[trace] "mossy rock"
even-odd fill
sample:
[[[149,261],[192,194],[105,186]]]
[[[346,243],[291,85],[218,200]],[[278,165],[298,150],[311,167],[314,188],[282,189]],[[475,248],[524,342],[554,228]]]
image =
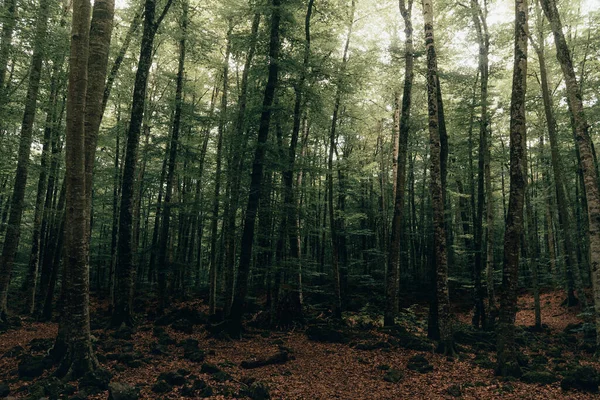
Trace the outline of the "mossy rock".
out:
[[[495,365],[485,353],[480,353],[475,356],[475,357],[472,362],[475,365],[485,369],[494,369]]]
[[[462,390],[461,386],[457,384],[453,384],[446,389],[446,391],[450,396],[455,397],[461,397],[462,395]]]
[[[252,383],[249,387],[242,393],[253,400],[267,400],[271,399],[269,386],[265,383],[256,381]]]
[[[169,372],[164,372],[159,375],[158,380],[163,380],[169,384],[173,386],[181,386],[185,384],[186,382],[186,378],[181,374],[177,371],[167,371]]]
[[[154,393],[161,394],[167,393],[173,390],[173,388],[170,384],[163,380],[160,380],[152,386],[152,389],[151,389]]]
[[[521,379],[523,382],[535,384],[548,385],[558,381],[558,378],[552,373],[548,371],[531,371],[524,373]]]
[[[334,327],[327,325],[313,325],[308,327],[306,333],[309,339],[313,341],[325,343],[348,343],[349,339],[347,334],[343,331]]]
[[[427,373],[433,371],[434,368],[429,362],[423,355],[415,355],[408,360],[407,368],[414,371],[421,373]]]
[[[223,371],[217,366],[213,364],[209,363],[203,363],[201,367],[201,372],[204,373],[211,374],[215,374]]]
[[[596,369],[590,366],[576,366],[575,368],[567,370],[564,374],[561,383],[561,388],[564,390],[574,389],[587,392],[597,393],[600,382],[600,375]]]
[[[387,371],[383,378],[385,382],[396,383],[400,382],[403,378],[405,374],[401,371],[396,369],[389,369],[391,370]]]
[[[7,397],[10,393],[10,388],[8,384],[3,382],[0,382],[0,398],[2,398]]]

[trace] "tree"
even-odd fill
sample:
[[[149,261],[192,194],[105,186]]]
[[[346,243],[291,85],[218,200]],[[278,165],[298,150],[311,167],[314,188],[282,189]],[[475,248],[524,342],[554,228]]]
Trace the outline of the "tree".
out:
[[[523,214],[524,200],[527,180],[526,151],[526,125],[525,98],[527,86],[528,15],[527,0],[515,0],[514,60],[510,115],[510,193],[508,210],[505,225],[503,267],[503,271],[498,328],[496,374],[504,376],[519,376],[521,372],[517,359],[517,354],[515,342],[515,321],[517,305],[518,271],[522,236],[524,231],[523,226]]]
[[[31,61],[25,106],[22,122],[18,153],[18,161],[16,170],[7,229],[0,259],[0,322],[6,321],[8,292],[14,260],[18,249],[26,186],[27,181],[35,116],[37,109],[37,102],[42,70],[42,64],[44,60],[49,12],[51,0],[40,0],[36,23],[33,52]],[[5,40],[9,39],[8,33]],[[7,25],[11,25],[10,19]]]
[[[566,85],[567,99],[575,140],[580,156],[579,163],[582,171],[586,197],[589,231],[589,248],[591,274],[595,312],[595,320],[597,336],[597,347],[600,347],[600,191],[593,147],[589,132],[589,127],[583,105],[581,90],[575,74],[571,54],[563,32],[559,13],[554,0],[542,0],[541,4],[545,15],[549,22],[553,33],[557,55]],[[579,293],[582,298],[584,293]]]
[[[405,65],[404,78],[404,85],[401,112],[398,106],[399,98],[395,99],[397,109],[400,115],[395,115],[398,125],[398,150],[395,161],[398,165],[394,187],[394,210],[391,231],[391,243],[389,248],[388,265],[386,280],[386,310],[384,320],[384,325],[393,325],[395,315],[398,311],[398,284],[401,238],[403,219],[406,176],[406,158],[410,125],[410,113],[414,72],[412,28],[412,0],[405,1],[401,0],[399,4],[401,14],[404,20],[405,43],[404,54]]]
[[[261,189],[266,148],[272,111],[272,106],[278,81],[280,45],[281,0],[272,0],[269,43],[269,59],[268,78],[264,93],[258,135],[252,168],[250,187],[242,236],[236,288],[230,314],[234,329],[240,330],[245,301],[248,290],[248,279],[253,246],[255,222],[261,195]]]
[[[134,187],[140,135],[144,112],[149,71],[152,63],[154,38],[159,27],[171,5],[173,0],[168,0],[160,15],[156,19],[156,0],[145,0],[144,22],[140,53],[134,87],[123,172],[121,198],[117,252],[118,256],[115,287],[115,305],[111,320],[111,326],[119,327],[123,324],[130,326],[133,324],[132,314],[134,261],[133,256],[133,211],[135,191]],[[159,285],[166,283],[166,265],[159,265]]]
[[[69,80],[67,102],[66,175],[65,179],[66,185],[65,248],[66,252],[65,265],[65,308],[61,324],[67,331],[65,352],[57,371],[58,375],[65,376],[69,379],[76,379],[97,368],[98,362],[92,348],[90,329],[89,302],[89,281],[87,217],[86,176],[85,161],[86,153],[85,120],[86,96],[88,85],[88,64],[91,2],[84,0],[75,0],[73,4],[73,20],[71,40]]]
[[[166,185],[164,202],[162,205],[162,217],[159,246],[158,251],[158,260],[159,266],[163,266],[167,264],[167,248],[169,235],[172,195],[175,176],[175,168],[178,149],[178,145],[182,116],[183,100],[183,91],[185,70],[186,41],[188,18],[188,6],[187,1],[182,2],[181,27],[181,37],[179,41],[179,55],[178,68],[176,80],[175,105],[175,111],[173,119],[173,125],[168,155]],[[166,305],[166,293],[164,283],[159,283],[159,309],[161,313]]]
[[[433,17],[433,6],[431,0],[422,0],[423,9],[425,41],[427,56],[427,89],[429,124],[430,162],[430,187],[433,212],[435,267],[436,296],[437,312],[439,320],[440,344],[444,353],[451,356],[455,353],[453,338],[452,317],[450,311],[448,284],[447,235],[446,235],[444,187],[445,183],[443,162],[444,157],[441,131],[445,129],[445,123],[441,117],[440,107],[441,99],[441,89],[439,85],[437,58],[434,40]]]

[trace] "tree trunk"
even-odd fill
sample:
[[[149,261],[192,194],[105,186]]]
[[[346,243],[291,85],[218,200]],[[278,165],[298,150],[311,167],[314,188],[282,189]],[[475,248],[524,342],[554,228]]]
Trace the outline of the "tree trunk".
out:
[[[595,320],[597,336],[597,346],[600,345],[600,195],[597,171],[594,164],[593,149],[593,144],[589,135],[589,126],[584,111],[581,92],[574,71],[571,55],[562,30],[562,26],[556,5],[555,0],[544,0],[540,3],[553,31],[557,55],[565,81],[567,93],[567,101],[572,118],[571,120],[576,142],[580,155],[580,166],[583,176],[586,198],[589,229],[589,247],[595,314]],[[580,297],[585,296],[581,292]]]
[[[37,105],[37,100],[40,84],[42,65],[45,54],[48,21],[51,0],[40,0],[35,30],[34,43],[29,75],[29,79],[21,128],[18,153],[17,165],[11,200],[10,212],[0,260],[0,323],[6,319],[8,290],[14,261],[18,248],[25,193],[31,148],[34,123]]]
[[[143,34],[133,93],[133,99],[126,148],[123,172],[120,208],[119,231],[117,250],[118,258],[116,271],[115,294],[115,305],[111,320],[111,326],[118,327],[124,324],[129,326],[133,325],[132,305],[133,299],[133,281],[135,270],[133,255],[133,212],[135,192],[135,173],[138,155],[139,141],[141,131],[149,72],[152,62],[154,37],[159,26],[171,5],[173,0],[168,0],[160,16],[155,21],[156,0],[146,0]]]
[[[242,235],[240,259],[237,277],[237,285],[231,310],[230,316],[237,329],[240,329],[244,305],[248,289],[248,281],[254,236],[254,231],[257,212],[261,196],[261,185],[263,176],[264,162],[272,110],[271,110],[278,81],[280,41],[281,0],[272,0],[272,8],[270,32],[268,80],[265,89],[256,147],[252,168],[250,190],[246,210],[245,221]]]
[[[67,99],[66,160],[66,177],[65,249],[66,253],[64,275],[65,306],[61,326],[66,332],[66,351],[57,370],[57,374],[69,380],[76,379],[95,369],[99,365],[92,347],[90,328],[89,301],[89,291],[88,238],[87,207],[89,200],[86,194],[86,171],[85,167],[86,147],[85,113],[88,82],[88,50],[90,30],[90,4],[88,0],[73,0],[73,20],[71,40],[69,81]]]
[[[91,237],[92,205],[93,172],[95,161],[95,156],[99,132],[104,110],[102,103],[106,77],[115,5],[114,0],[94,0],[89,38],[88,83],[85,101],[85,184],[87,223],[87,248],[86,252],[89,258],[89,249]]]
[[[16,6],[17,2],[16,0],[6,0],[4,4],[2,23],[2,31],[0,39],[0,94],[2,98],[0,101],[0,109],[7,100],[5,97],[5,85],[6,76],[12,45],[12,38],[17,20],[17,10]]]
[[[140,25],[142,15],[142,11],[135,14],[135,15],[130,25],[120,49],[114,61],[110,71],[107,77],[102,99],[102,113],[103,113],[108,102],[114,81],[116,78],[132,39]]]
[[[446,224],[445,225],[444,171],[441,136],[441,131],[445,130],[443,118],[440,122],[440,97],[441,93],[437,71],[437,59],[434,41],[433,18],[433,8],[431,0],[423,0],[424,31],[427,56],[427,84],[430,144],[430,186],[433,215],[435,266],[436,299],[439,322],[440,344],[445,354],[453,356],[454,351],[452,320],[450,309],[447,278],[448,270]]]
[[[526,0],[515,0],[515,32],[513,83],[511,99],[510,128],[510,190],[509,203],[505,225],[503,273],[498,329],[497,360],[496,374],[504,376],[520,376],[521,372],[517,359],[517,353],[515,341],[515,320],[517,309],[518,274],[521,238],[523,234],[523,210],[527,176],[526,159],[526,123],[525,102],[527,74],[527,51],[528,11]]]
[[[405,60],[404,85],[401,110],[399,115],[398,128],[398,153],[395,162],[398,166],[394,186],[394,212],[392,220],[391,233],[386,281],[386,308],[384,318],[384,325],[388,326],[393,325],[395,316],[399,309],[398,295],[399,285],[399,271],[401,239],[403,219],[406,173],[406,157],[408,145],[408,137],[410,125],[410,112],[412,96],[412,88],[414,76],[413,44],[412,33],[412,0],[401,0],[399,4],[405,27],[405,47],[404,56]],[[396,102],[400,101],[396,97]],[[395,109],[399,109],[398,104]]]
[[[257,36],[261,14],[255,13],[252,24],[251,30],[250,43],[242,74],[242,79],[240,85],[240,93],[238,101],[238,112],[235,127],[235,133],[232,142],[230,159],[231,163],[228,184],[230,185],[227,218],[225,227],[227,234],[224,238],[224,252],[225,250],[224,264],[226,269],[225,284],[225,315],[229,314],[233,299],[234,287],[236,223],[237,212],[239,207],[240,187],[240,183],[243,172],[243,155],[245,152],[248,139],[247,135],[244,136],[246,115],[249,74],[255,52]]]
[[[175,104],[175,108],[171,138],[169,148],[169,154],[167,166],[167,171],[165,195],[164,201],[162,205],[162,217],[160,239],[158,249],[158,272],[159,276],[158,283],[158,296],[159,300],[158,309],[160,314],[164,311],[167,302],[166,281],[167,272],[169,268],[167,261],[167,247],[169,235],[171,208],[171,200],[175,175],[175,168],[177,156],[183,104],[183,89],[185,70],[185,65],[188,4],[186,0],[182,4],[181,29],[181,37],[179,41],[179,56],[178,69],[176,81]]]

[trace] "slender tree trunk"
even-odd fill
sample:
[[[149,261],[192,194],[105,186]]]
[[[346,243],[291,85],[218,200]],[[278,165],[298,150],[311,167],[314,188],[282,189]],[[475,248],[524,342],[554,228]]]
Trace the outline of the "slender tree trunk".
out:
[[[159,292],[158,290],[159,303],[158,307],[160,314],[164,311],[167,302],[166,281],[166,271],[169,267],[167,260],[167,247],[169,236],[171,209],[171,200],[175,175],[175,168],[177,156],[181,123],[183,103],[183,88],[185,72],[185,65],[188,5],[187,1],[183,1],[181,5],[182,6],[181,27],[181,37],[179,41],[179,56],[178,69],[176,81],[175,104],[175,110],[169,152],[167,167],[167,173],[165,195],[165,200],[162,206],[162,220],[160,238],[158,249],[158,265],[159,277],[158,282]]]
[[[0,38],[0,94],[2,98],[0,101],[0,110],[7,100],[5,97],[6,75],[9,63],[10,53],[12,46],[12,38],[17,20],[17,0],[7,0],[4,2],[2,24],[2,32]]]
[[[292,132],[287,157],[282,149],[282,155],[286,161],[282,177],[284,189],[283,210],[278,247],[283,247],[287,236],[290,248],[289,255],[289,261],[293,267],[289,274],[293,277],[288,283],[291,290],[286,295],[290,296],[286,304],[292,304],[292,308],[284,310],[277,310],[279,323],[284,318],[289,319],[288,314],[293,311],[293,319],[302,319],[302,310],[300,296],[301,273],[300,266],[300,251],[298,215],[296,196],[294,186],[294,171],[296,159],[296,151],[300,134],[302,107],[304,102],[303,93],[310,60],[310,24],[313,8],[314,0],[309,0],[305,17],[305,41],[303,63],[298,83],[294,86],[295,98]]]
[[[328,202],[328,207],[332,248],[332,275],[334,286],[334,303],[332,307],[333,311],[334,317],[341,318],[342,306],[341,292],[340,269],[339,262],[340,257],[338,223],[336,222],[335,209],[333,205],[333,154],[337,152],[337,136],[336,132],[342,93],[341,82],[337,82],[336,94],[331,125],[329,143],[328,172],[327,188],[329,193]],[[341,80],[345,72],[348,59],[348,53],[350,41],[354,25],[355,1],[352,0],[350,15],[348,23],[348,30],[339,75]]]
[[[399,267],[404,205],[406,173],[406,157],[408,145],[408,137],[410,126],[410,112],[412,96],[412,88],[414,76],[413,44],[412,31],[412,0],[401,0],[399,4],[401,13],[404,20],[405,44],[404,55],[405,61],[404,84],[401,112],[396,118],[398,122],[398,153],[395,162],[398,165],[394,183],[394,212],[392,220],[391,233],[386,281],[386,307],[384,321],[385,326],[393,325],[395,316],[399,308],[398,296],[399,284]],[[396,102],[400,101],[396,96]],[[399,109],[398,104],[395,109]]]
[[[550,92],[549,83],[545,59],[543,43],[541,40],[538,45],[532,43],[537,54],[540,68],[540,83],[542,91],[542,95],[551,150],[551,161],[554,178],[559,217],[559,224],[563,233],[563,237],[565,249],[565,262],[567,274],[567,290],[568,294],[567,305],[574,305],[578,303],[574,290],[575,283],[573,269],[578,269],[576,256],[573,244],[571,223],[572,219],[568,204],[563,174],[563,169],[558,147],[557,128],[553,110],[553,102]],[[577,290],[582,294],[580,285]]]
[[[142,15],[142,11],[135,14],[135,15],[130,25],[120,49],[106,78],[106,82],[102,99],[102,113],[103,113],[108,102],[114,81],[122,64],[132,39],[140,25]]]
[[[50,96],[48,101],[46,121],[44,130],[43,145],[40,164],[40,173],[38,181],[33,224],[32,241],[27,277],[23,284],[23,291],[25,296],[26,306],[26,312],[30,314],[34,313],[40,257],[41,252],[42,222],[44,214],[45,200],[47,196],[49,161],[57,113],[58,101],[57,103],[58,91],[58,75],[63,63],[55,58],[52,72]]]
[[[540,295],[539,268],[540,249],[538,237],[537,226],[535,220],[534,209],[535,194],[533,189],[534,183],[534,178],[533,163],[530,157],[529,161],[530,167],[529,186],[531,189],[526,192],[525,199],[525,207],[527,222],[527,235],[523,237],[524,241],[524,248],[525,258],[529,261],[529,265],[531,272],[534,300],[534,328],[538,331],[542,330]]]
[[[246,123],[246,115],[249,73],[255,53],[257,37],[261,14],[255,13],[253,20],[251,30],[250,43],[244,66],[240,87],[240,93],[238,101],[238,110],[231,150],[232,151],[230,172],[228,182],[230,186],[230,195],[228,203],[228,210],[226,224],[226,230],[227,234],[224,238],[224,243],[225,259],[224,264],[227,271],[225,278],[225,315],[229,314],[233,300],[234,286],[236,222],[237,212],[239,207],[240,187],[241,177],[243,173],[243,155],[245,151],[248,138],[244,134]]]
[[[248,289],[248,281],[254,236],[256,217],[261,196],[261,185],[263,176],[264,162],[272,110],[271,110],[278,81],[280,41],[281,0],[272,0],[272,9],[270,25],[269,59],[268,78],[265,89],[256,147],[252,168],[250,190],[246,210],[245,221],[242,236],[240,260],[238,270],[236,291],[232,305],[230,316],[237,328],[241,328],[242,315]]]
[[[18,153],[17,165],[11,200],[10,212],[0,260],[0,322],[6,319],[8,290],[14,261],[18,248],[25,193],[28,171],[34,123],[37,106],[37,100],[40,84],[43,60],[45,56],[48,20],[51,0],[40,0],[35,30],[33,51],[29,73],[29,79],[21,128]]]
[[[511,99],[510,128],[510,193],[508,210],[505,225],[503,275],[498,328],[497,359],[496,374],[504,376],[520,376],[521,372],[517,359],[517,352],[515,342],[515,322],[517,307],[518,274],[521,239],[523,232],[523,208],[527,180],[526,155],[526,124],[525,99],[527,84],[527,55],[528,9],[526,0],[515,0],[515,32],[513,83]]]
[[[433,215],[435,265],[436,273],[436,294],[440,336],[440,344],[445,354],[453,356],[454,350],[452,320],[450,309],[447,278],[448,274],[447,243],[445,220],[444,177],[444,166],[441,131],[445,131],[443,118],[440,122],[440,97],[441,93],[437,71],[437,59],[434,41],[433,18],[433,6],[431,0],[423,0],[423,8],[425,39],[427,58],[427,83],[430,144],[430,159],[431,167],[430,185]]]
[[[139,141],[143,118],[149,72],[152,62],[154,37],[159,26],[171,5],[173,0],[168,0],[160,16],[155,19],[156,5],[156,0],[145,0],[145,9],[144,26],[140,53],[134,86],[132,106],[127,141],[124,164],[120,206],[119,235],[117,249],[118,259],[116,271],[115,304],[110,325],[117,328],[123,324],[130,326],[133,324],[132,306],[133,298],[133,281],[135,270],[133,251],[133,220],[135,189],[135,173],[138,155]]]
[[[216,167],[215,176],[215,182],[211,228],[211,256],[209,274],[210,287],[209,292],[209,305],[210,313],[214,314],[216,310],[217,282],[217,241],[218,229],[219,211],[222,162],[222,157],[223,137],[227,120],[227,103],[229,66],[229,62],[231,47],[231,33],[233,28],[231,20],[227,36],[227,41],[225,55],[225,59],[223,65],[223,89],[221,97],[221,101],[217,141]]]

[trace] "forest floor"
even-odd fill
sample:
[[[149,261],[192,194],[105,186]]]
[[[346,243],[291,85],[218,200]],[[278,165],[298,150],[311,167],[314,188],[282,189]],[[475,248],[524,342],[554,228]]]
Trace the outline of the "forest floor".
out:
[[[53,368],[44,358],[57,332],[57,324],[22,320],[22,326],[0,334],[0,397],[8,395],[17,398],[34,398],[107,399],[109,379],[114,399],[134,399],[139,391],[139,398],[175,398],[328,399],[585,399],[599,398],[593,392],[598,386],[600,366],[593,358],[587,326],[578,316],[580,309],[560,306],[565,294],[557,291],[542,294],[542,318],[546,327],[542,333],[526,328],[534,320],[532,295],[520,296],[517,323],[520,327],[517,341],[520,345],[524,375],[521,379],[505,379],[494,376],[495,344],[494,334],[469,328],[470,316],[466,313],[457,314],[457,335],[458,359],[450,360],[433,352],[433,344],[425,338],[426,309],[418,306],[404,311],[400,324],[406,327],[385,331],[363,315],[350,315],[344,328],[313,321],[310,327],[283,332],[249,327],[242,340],[211,339],[201,302],[182,303],[161,319],[141,321],[135,330],[105,331],[102,327],[102,318],[92,316],[93,334],[99,360],[106,375],[65,384],[52,377]]]

